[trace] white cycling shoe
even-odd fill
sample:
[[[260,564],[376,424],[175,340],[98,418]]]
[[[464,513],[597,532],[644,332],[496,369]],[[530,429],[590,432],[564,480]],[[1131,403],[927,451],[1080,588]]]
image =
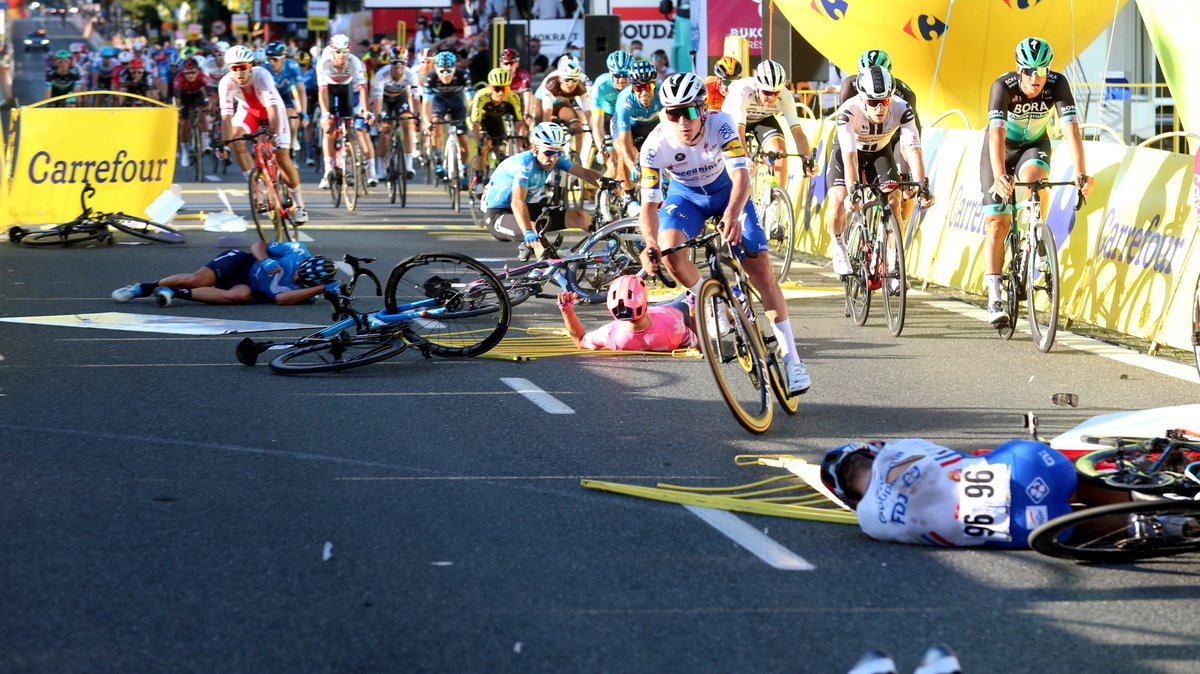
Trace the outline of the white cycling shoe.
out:
[[[840,276],[846,276],[852,274],[852,268],[849,262],[846,251],[840,246],[835,243],[831,251],[831,260],[834,273]]]
[[[790,361],[785,361],[785,370],[789,394],[794,396],[803,394],[807,392],[811,385],[811,378],[804,363],[797,358]]]

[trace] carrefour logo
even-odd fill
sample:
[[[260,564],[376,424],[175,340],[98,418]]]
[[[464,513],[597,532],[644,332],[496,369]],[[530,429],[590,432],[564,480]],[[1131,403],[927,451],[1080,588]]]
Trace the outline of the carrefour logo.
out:
[[[127,159],[128,153],[124,150],[119,150],[112,161],[54,160],[48,151],[39,151],[31,157],[28,173],[30,181],[35,184],[41,184],[48,181],[53,184],[89,183],[123,183],[144,182],[161,182],[163,169],[170,159]]]
[[[811,5],[813,10],[826,16],[835,21],[845,17],[849,7],[849,0],[813,0]]]
[[[922,14],[909,19],[903,29],[908,34],[915,39],[927,41],[931,41],[941,37],[944,33],[947,27],[946,23],[934,16]]]
[[[1022,10],[1031,8],[1039,4],[1043,0],[1003,0],[1003,2],[1011,8]]]

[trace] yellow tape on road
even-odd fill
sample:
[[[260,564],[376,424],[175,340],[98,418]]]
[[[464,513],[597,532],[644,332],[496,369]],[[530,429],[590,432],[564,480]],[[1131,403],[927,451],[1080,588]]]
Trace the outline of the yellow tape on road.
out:
[[[560,356],[662,356],[697,359],[704,357],[697,349],[681,349],[669,352],[639,351],[590,350],[577,348],[565,329],[520,328],[510,327],[506,336],[490,351],[482,356],[508,360],[531,360],[537,358]],[[514,332],[525,333],[525,336],[508,336]]]

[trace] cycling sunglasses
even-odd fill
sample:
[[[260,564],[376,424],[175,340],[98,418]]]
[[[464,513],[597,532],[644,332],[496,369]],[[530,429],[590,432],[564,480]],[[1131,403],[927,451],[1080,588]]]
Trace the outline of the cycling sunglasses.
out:
[[[437,68],[437,73],[442,74],[451,74],[455,72],[453,68]]]
[[[700,104],[664,109],[665,114],[669,121],[676,122],[683,118],[690,120],[694,120],[701,116]]]
[[[1047,75],[1048,71],[1048,67],[1028,68],[1023,67],[1019,69],[1020,74],[1030,77],[1043,77]]]
[[[639,92],[652,91],[655,85],[652,81],[651,83],[639,84],[633,84],[632,87],[635,92]]]
[[[515,65],[519,63],[519,62],[514,60],[512,61],[501,61],[501,65],[506,66]]]
[[[504,93],[508,91],[508,86],[504,85],[492,85],[491,90],[498,93]]]
[[[229,66],[229,69],[234,72],[241,72],[249,70],[252,66],[249,64],[234,64]]]
[[[540,151],[541,154],[548,159],[552,159],[560,157],[564,152],[561,150],[555,150],[542,148]]]
[[[333,52],[334,55],[340,55],[344,56],[350,54],[350,49],[334,49]]]
[[[771,98],[778,97],[781,92],[779,91],[760,90],[760,94],[765,98]]]
[[[869,107],[874,108],[886,107],[890,106],[891,97],[883,99],[867,99],[865,104]]]
[[[142,70],[131,70],[130,73],[132,75],[140,75],[144,73],[146,71]]]
[[[284,61],[286,57],[282,56],[277,56],[275,57],[270,57],[269,56],[268,61],[275,62]]]
[[[613,79],[628,79],[630,75],[628,71],[619,71],[610,74]]]

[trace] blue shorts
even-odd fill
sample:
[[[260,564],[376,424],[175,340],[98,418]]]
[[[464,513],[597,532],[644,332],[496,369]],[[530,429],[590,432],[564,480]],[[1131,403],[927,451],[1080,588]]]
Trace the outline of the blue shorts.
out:
[[[1033,529],[1049,520],[1072,512],[1069,501],[1077,486],[1077,475],[1072,461],[1046,444],[1025,440],[1012,440],[1001,445],[984,457],[989,464],[1004,464],[1010,466],[1010,542],[989,542],[984,545],[1008,548],[1028,548],[1028,538]]]
[[[204,265],[213,271],[216,277],[213,287],[227,290],[238,285],[248,285],[250,269],[257,259],[251,253],[234,249],[225,251]]]
[[[667,197],[659,211],[660,229],[664,231],[673,229],[681,231],[690,239],[702,233],[707,218],[723,214],[728,204],[732,189],[732,182],[727,173],[722,173],[718,179],[701,188],[688,187],[676,181],[672,184]],[[768,250],[767,237],[760,224],[752,199],[747,199],[741,219],[743,231],[740,248],[748,252],[762,253]]]
[[[431,106],[431,116],[440,118],[444,121],[453,121],[458,123],[452,125],[457,129],[458,135],[466,134],[466,118],[467,114],[466,105],[460,97],[447,97],[433,96]]]

